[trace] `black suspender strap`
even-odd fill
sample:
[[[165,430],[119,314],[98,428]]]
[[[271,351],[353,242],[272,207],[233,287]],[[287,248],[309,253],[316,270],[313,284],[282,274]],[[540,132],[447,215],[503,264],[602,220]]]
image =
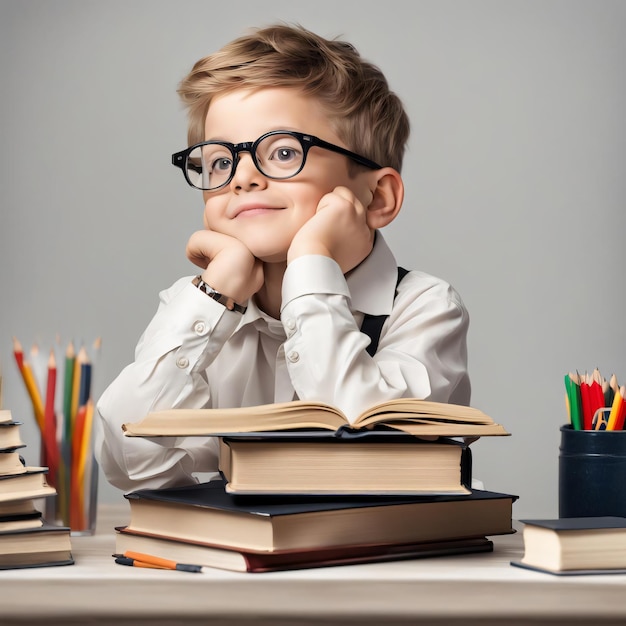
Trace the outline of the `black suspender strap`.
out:
[[[377,350],[383,325],[388,316],[386,315],[375,315],[365,314],[361,327],[361,332],[369,336],[371,341],[366,350],[370,356],[374,356]],[[396,296],[397,294],[397,288],[399,284],[409,271],[402,267],[398,267],[398,276],[396,286]]]

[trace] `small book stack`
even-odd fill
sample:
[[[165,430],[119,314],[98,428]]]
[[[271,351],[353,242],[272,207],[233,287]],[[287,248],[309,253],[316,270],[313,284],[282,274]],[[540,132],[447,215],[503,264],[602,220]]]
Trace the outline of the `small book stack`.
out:
[[[21,422],[14,421],[10,410],[0,410],[0,569],[5,569],[65,565],[73,564],[70,539],[70,529],[49,524],[36,507],[35,501],[40,498],[56,495],[56,490],[46,482],[47,467],[26,466],[19,452],[25,445],[21,439],[20,428]]]
[[[184,487],[140,490],[125,495],[130,507],[130,524],[116,528],[116,553],[134,558],[136,565],[157,558],[246,572],[260,572],[489,551],[494,548],[489,536],[512,533],[512,505],[517,496],[471,488],[471,452],[463,438],[508,434],[503,427],[475,408],[402,398],[373,408],[350,425],[340,411],[324,404],[299,401],[233,409],[178,409],[151,413],[139,422],[124,424],[125,435],[144,437],[183,436],[219,437],[221,480]]]

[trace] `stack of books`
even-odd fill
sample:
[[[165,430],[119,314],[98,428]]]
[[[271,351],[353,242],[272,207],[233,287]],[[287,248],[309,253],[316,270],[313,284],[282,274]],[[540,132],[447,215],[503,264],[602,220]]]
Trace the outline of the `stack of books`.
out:
[[[214,436],[219,438],[221,480],[178,488],[138,490],[125,496],[130,506],[130,524],[116,528],[116,553],[140,560],[157,557],[177,562],[249,572],[257,572],[402,559],[493,550],[489,536],[515,532],[512,527],[512,506],[516,496],[471,488],[471,451],[463,438],[508,434],[503,427],[475,408],[405,398],[375,407],[350,426],[342,413],[327,405],[299,401],[233,409],[178,409],[150,413],[141,422],[124,424],[125,436]]]
[[[26,447],[21,437],[20,430],[21,422],[14,421],[10,410],[0,410],[0,569],[6,569],[63,565],[73,564],[70,539],[70,528],[51,525],[35,506],[38,499],[55,495],[57,491],[46,482],[47,467],[26,466],[19,450]]]

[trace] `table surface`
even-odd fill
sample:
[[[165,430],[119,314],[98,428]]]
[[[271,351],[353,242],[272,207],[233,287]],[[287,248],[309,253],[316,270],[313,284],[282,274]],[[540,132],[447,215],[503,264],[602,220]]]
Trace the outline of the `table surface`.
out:
[[[489,553],[257,574],[240,573],[211,569],[201,574],[117,566],[111,557],[115,544],[114,527],[128,523],[128,504],[100,506],[96,535],[87,537],[71,537],[75,566],[0,571],[0,601],[2,626],[33,623],[57,624],[189,624],[200,623],[240,625],[249,624],[407,624],[411,623],[462,624],[531,624],[626,624],[626,575],[554,576],[513,567],[509,564],[523,555],[522,533],[493,537],[494,553]]]

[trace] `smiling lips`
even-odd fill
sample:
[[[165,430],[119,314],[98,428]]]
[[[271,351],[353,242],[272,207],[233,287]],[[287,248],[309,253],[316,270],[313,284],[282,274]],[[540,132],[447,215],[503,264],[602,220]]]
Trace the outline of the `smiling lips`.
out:
[[[234,214],[234,218],[245,217],[250,217],[267,214],[281,209],[281,208],[259,205],[246,205],[242,206],[237,209]]]

